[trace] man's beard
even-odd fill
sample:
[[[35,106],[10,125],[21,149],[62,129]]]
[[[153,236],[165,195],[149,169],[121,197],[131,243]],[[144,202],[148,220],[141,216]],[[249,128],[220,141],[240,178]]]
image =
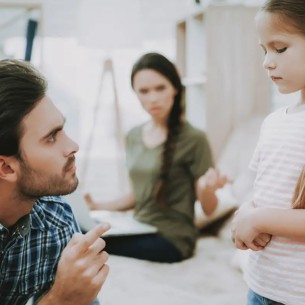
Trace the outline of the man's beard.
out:
[[[74,161],[74,158],[70,158],[65,166],[63,170],[62,175],[49,175],[49,176],[45,173],[40,173],[36,171],[31,168],[22,160],[20,161],[21,173],[22,173],[18,183],[18,192],[20,197],[28,199],[37,199],[44,196],[53,196],[66,195],[71,193],[77,188],[78,184],[78,179],[75,174],[70,180],[64,178],[65,172]]]

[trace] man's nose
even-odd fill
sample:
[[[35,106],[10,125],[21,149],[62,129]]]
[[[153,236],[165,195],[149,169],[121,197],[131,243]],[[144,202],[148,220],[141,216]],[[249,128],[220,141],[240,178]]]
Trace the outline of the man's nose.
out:
[[[66,140],[67,144],[66,142],[65,152],[65,156],[69,156],[75,154],[79,149],[79,145],[73,140],[68,136],[66,136]]]

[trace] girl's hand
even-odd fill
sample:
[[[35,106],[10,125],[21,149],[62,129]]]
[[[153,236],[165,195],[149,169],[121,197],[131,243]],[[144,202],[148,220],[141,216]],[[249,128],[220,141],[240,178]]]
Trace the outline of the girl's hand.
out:
[[[257,237],[253,242],[255,245],[263,248],[270,242],[272,236],[270,234],[264,233],[260,233]]]
[[[256,217],[259,217],[260,209],[248,204],[241,208],[236,211],[232,223],[232,239],[238,249],[244,250],[249,249],[256,251],[262,250],[270,241],[272,236],[263,232],[259,232],[255,225],[255,221]]]

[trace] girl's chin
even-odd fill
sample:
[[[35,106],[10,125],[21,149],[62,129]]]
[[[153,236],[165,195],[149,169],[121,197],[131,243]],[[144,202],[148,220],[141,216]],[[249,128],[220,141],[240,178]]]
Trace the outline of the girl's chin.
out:
[[[285,88],[278,86],[278,91],[282,94],[289,94],[293,93],[297,91],[299,91],[299,89],[295,90],[293,90],[289,88]]]
[[[304,89],[302,86],[298,86],[298,85],[293,86],[285,85],[283,82],[282,84],[278,83],[279,84],[275,84],[275,85],[280,93],[283,94],[291,94],[297,92],[301,90],[305,90]]]

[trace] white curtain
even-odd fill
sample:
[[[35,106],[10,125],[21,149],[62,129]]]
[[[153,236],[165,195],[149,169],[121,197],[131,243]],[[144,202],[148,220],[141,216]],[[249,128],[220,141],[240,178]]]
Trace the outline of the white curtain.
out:
[[[262,67],[263,53],[258,44],[258,38],[256,33],[254,17],[259,8],[242,5],[212,5],[207,8],[206,15],[208,72],[207,93],[207,130],[216,159],[217,159],[229,136],[232,132],[247,120],[255,116],[267,114],[270,110],[271,106],[271,84],[266,75],[266,73]]]

